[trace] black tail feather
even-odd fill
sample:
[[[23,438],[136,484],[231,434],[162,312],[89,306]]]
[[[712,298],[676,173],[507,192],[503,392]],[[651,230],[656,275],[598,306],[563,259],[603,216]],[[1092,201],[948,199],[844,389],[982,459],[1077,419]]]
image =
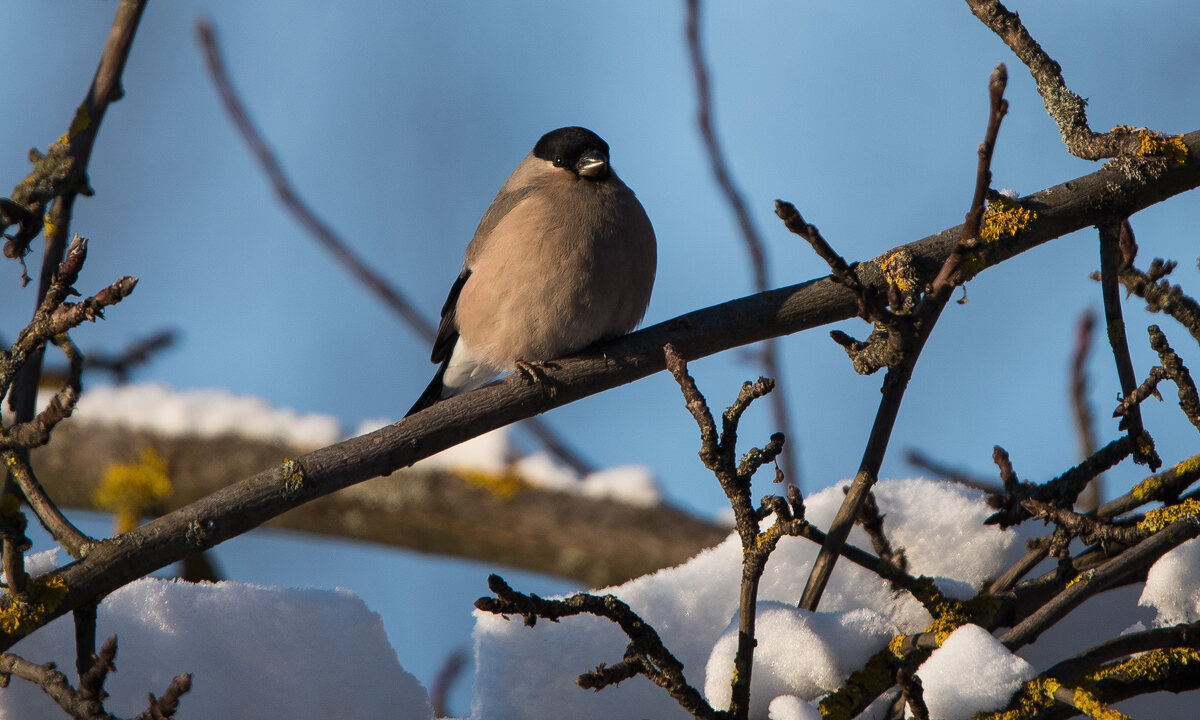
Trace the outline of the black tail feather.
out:
[[[443,382],[443,378],[448,365],[448,358],[447,361],[442,363],[432,380],[411,408],[407,412],[404,417],[410,416],[421,410],[430,407],[441,399],[444,388]]]

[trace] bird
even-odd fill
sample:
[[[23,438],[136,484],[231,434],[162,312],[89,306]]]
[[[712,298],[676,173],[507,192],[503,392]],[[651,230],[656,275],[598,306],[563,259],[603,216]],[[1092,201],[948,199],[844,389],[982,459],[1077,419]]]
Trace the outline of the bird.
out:
[[[498,375],[515,367],[524,370],[630,332],[642,320],[650,299],[656,273],[657,247],[653,226],[635,193],[617,176],[610,163],[608,143],[591,130],[575,126],[556,129],[543,135],[510,175],[484,213],[465,252],[463,266],[445,301],[430,360],[441,366],[405,418],[446,398],[479,388]]]

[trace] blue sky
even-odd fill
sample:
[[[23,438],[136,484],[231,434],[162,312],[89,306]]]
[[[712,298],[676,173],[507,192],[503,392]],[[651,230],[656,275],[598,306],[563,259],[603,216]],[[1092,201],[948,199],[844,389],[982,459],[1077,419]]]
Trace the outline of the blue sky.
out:
[[[303,411],[333,414],[349,428],[364,418],[399,417],[432,376],[427,347],[360,288],[284,214],[218,105],[193,36],[197,17],[213,21],[238,88],[303,197],[366,258],[435,317],[479,217],[511,169],[544,131],[570,123],[589,126],[611,143],[613,164],[646,206],[660,240],[658,279],[646,320],[651,323],[752,292],[749,268],[732,217],[715,190],[694,124],[694,99],[682,33],[683,3],[241,2],[151,3],[125,73],[126,98],[109,109],[90,167],[96,196],[77,202],[73,228],[91,239],[89,261],[78,286],[85,294],[126,273],[141,278],[136,292],[102,323],[75,333],[80,346],[115,348],[166,326],[180,329],[182,342],[137,376],[182,388],[223,387]],[[961,3],[742,3],[711,6],[704,24],[719,135],[767,246],[773,285],[785,285],[827,273],[823,264],[773,217],[773,199],[790,199],[848,260],[862,260],[962,221],[987,112],[986,78],[998,61],[1010,66],[1009,111],[993,164],[994,185],[1029,193],[1095,170],[1096,165],[1068,156],[1023,66]],[[1100,308],[1098,288],[1086,275],[1098,267],[1095,232],[1087,230],[1037,249],[971,282],[968,303],[947,308],[915,372],[882,475],[911,475],[900,456],[909,447],[992,476],[991,446],[1004,445],[1023,479],[1046,480],[1077,461],[1065,386],[1071,334],[1080,311]],[[1087,105],[1093,129],[1129,124],[1182,133],[1200,125],[1196,78],[1200,16],[1182,2],[1012,2]],[[40,1],[6,4],[7,55],[24,61],[9,82],[10,110],[0,115],[0,175],[13,185],[27,173],[26,147],[43,147],[64,130],[91,77],[115,7],[114,2]],[[721,491],[696,459],[697,433],[670,378],[662,374],[549,413],[545,418],[601,466],[641,462],[655,469],[673,501],[706,515],[723,507]],[[804,489],[815,490],[854,475],[876,406],[880,377],[856,377],[823,328],[785,339],[783,389],[788,393]],[[1156,255],[1180,260],[1174,279],[1200,294],[1195,229],[1200,197],[1192,192],[1134,217],[1143,264]],[[724,407],[760,369],[739,349],[692,364],[712,407]],[[1194,434],[1171,404],[1148,408],[1148,423],[1168,463],[1195,452]],[[1158,321],[1186,361],[1200,355],[1177,324],[1125,304],[1138,375],[1153,365],[1143,327]],[[33,308],[34,288],[19,289],[15,264],[7,263],[8,280],[0,283],[0,330],[11,339]],[[1096,417],[1107,417],[1118,391],[1111,358],[1101,350],[1089,362]],[[762,444],[771,431],[763,404],[743,424],[743,442]],[[1143,477],[1142,469],[1122,468],[1109,475],[1117,490]],[[1115,423],[1099,420],[1100,441],[1115,438]],[[861,338],[868,328],[854,320],[837,326]]]

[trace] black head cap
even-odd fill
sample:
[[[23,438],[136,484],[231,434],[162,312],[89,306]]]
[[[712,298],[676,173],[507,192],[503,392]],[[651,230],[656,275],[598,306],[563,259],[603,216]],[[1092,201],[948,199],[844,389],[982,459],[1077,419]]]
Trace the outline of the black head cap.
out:
[[[534,147],[533,154],[537,157],[578,173],[581,159],[586,157],[601,160],[607,169],[609,150],[608,144],[594,132],[582,127],[563,127],[545,134]],[[586,166],[594,168],[596,163],[592,163]],[[594,173],[588,172],[589,177]]]

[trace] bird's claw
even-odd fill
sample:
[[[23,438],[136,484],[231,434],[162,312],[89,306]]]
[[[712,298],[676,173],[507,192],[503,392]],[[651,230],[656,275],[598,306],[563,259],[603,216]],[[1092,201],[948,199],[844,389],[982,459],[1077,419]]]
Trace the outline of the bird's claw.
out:
[[[561,366],[549,361],[530,361],[516,360],[514,363],[516,372],[526,379],[527,383],[540,385],[547,384],[549,379],[546,375],[546,369],[557,369]]]

